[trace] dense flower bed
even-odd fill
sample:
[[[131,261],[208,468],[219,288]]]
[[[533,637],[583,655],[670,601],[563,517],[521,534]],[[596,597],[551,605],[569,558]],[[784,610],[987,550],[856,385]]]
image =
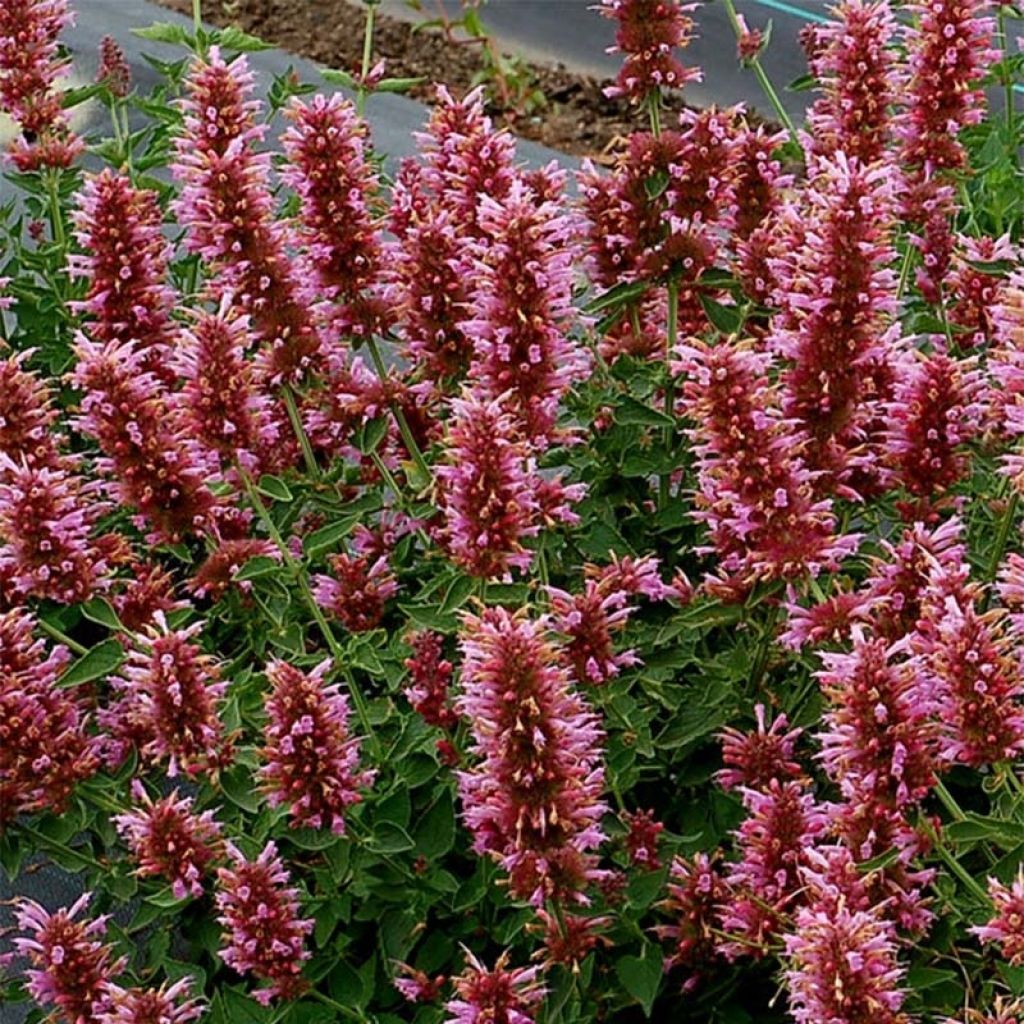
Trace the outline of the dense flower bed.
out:
[[[20,200],[3,212],[0,366],[0,867],[15,894],[42,859],[76,874],[84,896],[68,908],[14,899],[4,963],[7,996],[62,1024],[310,1024],[335,1020],[468,1024],[640,1020],[1010,1024],[1024,1018],[1024,628],[1024,454],[1024,271],[1018,269],[1022,211],[1013,8],[972,0],[845,0],[804,38],[816,98],[804,127],[751,124],[743,110],[682,110],[691,7],[667,0],[604,0],[624,62],[615,90],[649,109],[651,128],[626,140],[612,169],[523,166],[511,135],[492,131],[479,94],[438,96],[413,157],[388,170],[361,117],[369,93],[401,87],[367,56],[352,102],[282,77],[262,97],[244,54],[260,44],[239,32],[155,26],[147,35],[189,48],[152,96],[138,96],[115,40],[105,40],[97,84],[61,92],[66,0],[6,0],[0,8],[0,104],[22,128],[7,157]],[[767,36],[726,3],[742,59],[776,99],[758,61]],[[86,99],[110,109],[111,136],[79,138],[66,111]]]

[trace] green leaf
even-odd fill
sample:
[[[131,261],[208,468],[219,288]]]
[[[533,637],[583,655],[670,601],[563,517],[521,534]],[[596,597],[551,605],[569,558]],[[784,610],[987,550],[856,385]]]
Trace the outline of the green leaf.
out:
[[[664,171],[657,171],[644,180],[644,186],[647,197],[651,200],[656,199],[662,195],[668,187],[670,180],[668,173]]]
[[[742,325],[744,318],[742,311],[734,306],[727,306],[702,293],[700,299],[706,315],[714,327],[726,334],[735,334]]]
[[[238,765],[221,775],[221,785],[224,793],[230,800],[242,809],[251,813],[255,813],[260,809],[261,801],[259,790],[254,786],[254,781],[249,770],[242,765]]]
[[[400,853],[414,848],[415,844],[405,829],[393,822],[387,821],[381,821],[376,827],[373,835],[367,845],[374,852],[386,854]]]
[[[399,93],[405,93],[427,81],[426,76],[416,76],[418,77],[395,78],[386,78],[377,83],[374,87],[374,92]]]
[[[814,75],[807,73],[797,77],[786,86],[786,90],[790,92],[799,92],[808,91],[815,88],[817,84],[817,80]]]
[[[388,426],[388,419],[386,415],[381,415],[363,425],[356,437],[356,445],[363,454],[370,454],[375,451],[387,434]]]
[[[133,34],[139,37],[150,41],[175,45],[183,45],[191,47],[194,45],[194,36],[182,25],[177,23],[157,22],[145,27],[132,29]]]
[[[273,45],[257,37],[243,31],[236,26],[229,26],[213,32],[213,41],[217,43],[224,48],[238,53],[249,52],[257,52],[274,48]]]
[[[92,83],[85,86],[65,89],[61,96],[61,105],[63,109],[70,109],[87,101],[104,91],[105,86],[101,83]]]
[[[619,284],[606,291],[588,304],[583,311],[589,315],[594,315],[624,306],[638,300],[651,289],[647,282],[629,282]]]
[[[435,804],[421,820],[415,834],[415,846],[417,851],[429,860],[438,861],[452,849],[455,839],[455,812],[450,792],[443,791]]]
[[[322,527],[307,536],[303,542],[303,549],[306,556],[311,559],[315,559],[334,548],[339,541],[351,533],[358,521],[358,517],[346,516],[346,517]]]
[[[98,597],[85,602],[81,607],[83,616],[88,620],[103,626],[114,632],[126,632],[125,628],[119,619],[116,612],[110,603],[104,598]]]
[[[59,686],[66,688],[77,686],[108,675],[116,671],[124,661],[124,651],[120,643],[115,639],[109,639],[94,647],[74,662],[59,680]]]
[[[358,90],[358,84],[354,77],[348,72],[343,70],[327,68],[321,68],[320,72],[322,76],[326,81],[343,86],[343,87],[353,91]]]
[[[249,559],[233,576],[234,581],[247,581],[278,573],[282,570],[280,562],[268,556],[261,555]]]
[[[656,948],[650,944],[645,944],[643,957],[629,955],[622,957],[616,962],[616,973],[624,988],[643,1007],[645,1016],[650,1017],[652,1008],[660,986],[663,970],[662,958]]]
[[[456,578],[449,587],[442,602],[440,610],[442,614],[452,613],[461,608],[477,588],[476,579],[463,575]]]
[[[620,402],[615,411],[615,421],[624,425],[675,426],[675,420],[664,413],[650,407],[630,396],[626,396]]]
[[[293,501],[293,495],[285,482],[278,477],[268,474],[266,474],[261,477],[257,486],[260,493],[272,498],[276,501],[287,503]]]

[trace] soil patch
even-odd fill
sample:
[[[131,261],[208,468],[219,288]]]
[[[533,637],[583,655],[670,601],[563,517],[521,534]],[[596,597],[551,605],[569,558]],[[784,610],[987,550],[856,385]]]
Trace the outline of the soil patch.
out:
[[[573,73],[561,66],[549,66],[519,61],[524,72],[514,80],[522,96],[533,90],[545,100],[533,111],[492,85],[488,87],[489,111],[496,124],[508,128],[523,137],[564,152],[605,161],[618,141],[647,123],[646,114],[623,101],[606,98],[602,90],[609,82]],[[219,27],[234,25],[275,45],[326,66],[353,72],[361,66],[365,7],[344,0],[204,0],[203,17]],[[377,14],[373,59],[387,59],[387,77],[406,78],[424,77],[426,81],[409,92],[412,97],[430,102],[434,83],[443,82],[459,95],[471,88],[482,66],[480,47],[437,29],[420,29],[399,19]],[[191,0],[157,0],[178,12],[191,13]]]

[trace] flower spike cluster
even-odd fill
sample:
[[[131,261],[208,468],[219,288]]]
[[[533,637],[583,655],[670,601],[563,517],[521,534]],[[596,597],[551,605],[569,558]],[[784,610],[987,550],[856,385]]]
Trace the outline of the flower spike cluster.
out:
[[[1024,963],[1024,875],[1019,874],[1008,886],[993,878],[989,878],[988,893],[995,909],[995,914],[984,926],[974,926],[969,929],[981,942],[998,945],[1002,956],[1010,965],[1018,966]]]
[[[225,844],[232,863],[218,870],[218,887],[216,902],[227,943],[220,954],[225,963],[241,974],[252,974],[256,979],[271,983],[252,992],[255,999],[265,1006],[275,999],[291,999],[301,994],[308,986],[302,976],[302,965],[311,955],[305,947],[305,938],[314,926],[313,919],[301,918],[297,890],[290,886],[290,877],[280,858],[274,842],[268,842],[255,860],[249,860],[231,843]]]
[[[266,670],[272,688],[265,699],[268,721],[265,729],[260,776],[272,806],[287,805],[293,827],[306,826],[316,829],[328,829],[338,835],[345,833],[345,809],[361,800],[360,790],[371,785],[375,772],[358,770],[360,740],[350,735],[348,724],[349,711],[347,698],[341,694],[338,684],[325,684],[324,679],[332,664],[329,658],[308,674],[282,661],[273,661]]]
[[[32,965],[26,973],[29,992],[39,1004],[53,1006],[61,1024],[79,1024],[95,1020],[107,1003],[109,983],[124,966],[124,960],[114,960],[110,948],[102,940],[105,934],[107,917],[100,917],[87,921],[78,919],[91,900],[92,894],[87,892],[70,907],[50,913],[33,900],[25,899],[18,904],[16,915],[18,927],[26,934],[15,939],[15,947]]]
[[[319,358],[321,342],[305,290],[286,250],[287,237],[283,222],[274,219],[274,200],[269,186],[270,156],[253,148],[263,137],[266,128],[255,121],[262,104],[251,98],[255,80],[243,56],[228,64],[215,45],[204,60],[196,60],[187,79],[183,132],[176,141],[176,158],[170,169],[183,188],[171,207],[187,230],[188,244],[217,270],[211,284],[218,296],[231,292],[261,340],[260,364],[270,383],[295,380],[305,375]]]
[[[501,607],[487,609],[481,617],[466,616],[462,627],[462,693],[456,708],[469,721],[475,767],[458,775],[464,820],[474,837],[474,850],[492,855],[508,873],[513,894],[539,905],[546,898],[562,901],[584,899],[584,887],[602,877],[595,864],[595,851],[604,838],[599,821],[607,809],[601,797],[603,777],[600,724],[580,696],[572,690],[568,675],[547,635],[547,621],[511,615]]]
[[[615,45],[608,52],[621,53],[624,59],[615,84],[606,91],[609,96],[625,96],[636,102],[645,101],[651,94],[667,89],[681,89],[689,82],[700,81],[703,73],[697,68],[686,68],[676,57],[674,51],[687,46],[692,38],[693,21],[689,16],[698,5],[680,0],[601,0],[600,12],[617,23]]]
[[[106,1002],[96,1017],[96,1024],[188,1024],[201,1018],[207,1010],[201,1001],[188,997],[192,984],[191,977],[185,977],[172,984],[156,989],[131,988],[125,989],[117,985],[108,985]]]
[[[189,894],[197,898],[203,894],[203,879],[220,846],[220,828],[211,810],[196,814],[192,809],[192,798],[180,796],[177,790],[155,802],[136,778],[132,787],[133,795],[138,802],[130,811],[112,818],[116,827],[129,846],[137,865],[137,874],[142,877],[159,877],[170,881],[173,895],[179,900]]]
[[[536,966],[521,968],[509,968],[509,955],[507,951],[500,955],[493,969],[489,969],[472,954],[466,951],[467,966],[461,974],[453,979],[457,997],[446,1003],[446,1024],[534,1024],[546,991],[540,980],[540,968]]]

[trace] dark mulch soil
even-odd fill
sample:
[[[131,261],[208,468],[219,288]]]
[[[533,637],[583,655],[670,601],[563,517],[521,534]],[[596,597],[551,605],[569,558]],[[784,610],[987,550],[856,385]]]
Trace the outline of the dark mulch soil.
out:
[[[520,113],[504,108],[496,95],[491,97],[491,114],[497,124],[507,126],[521,136],[565,152],[604,159],[619,139],[646,123],[646,116],[622,101],[607,99],[601,91],[606,84],[559,67],[528,65],[547,103],[534,113]],[[203,16],[218,27],[233,24],[260,38],[328,67],[356,71],[361,64],[365,7],[344,0],[204,0]],[[373,59],[386,58],[388,77],[426,77],[426,82],[410,91],[412,96],[429,102],[433,93],[432,83],[443,82],[458,95],[469,89],[482,64],[478,46],[454,41],[438,30],[414,31],[414,25],[378,14]],[[158,0],[181,13],[191,12],[191,0]]]

